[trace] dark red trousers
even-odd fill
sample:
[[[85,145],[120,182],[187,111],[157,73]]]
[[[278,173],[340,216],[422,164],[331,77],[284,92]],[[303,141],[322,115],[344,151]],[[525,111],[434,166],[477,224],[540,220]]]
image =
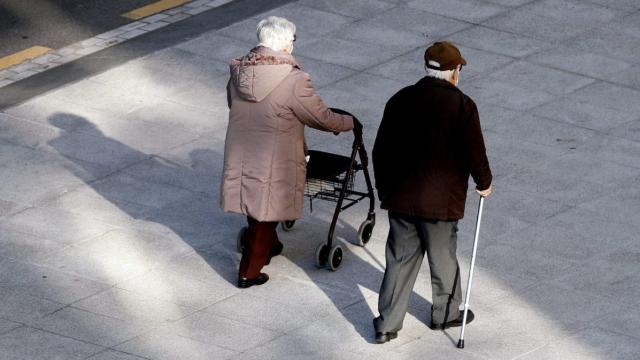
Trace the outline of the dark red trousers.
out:
[[[260,222],[247,216],[248,222],[248,229],[244,234],[244,249],[239,268],[239,277],[253,279],[259,275],[261,270],[267,262],[271,249],[280,244],[277,234],[276,229],[278,222]]]

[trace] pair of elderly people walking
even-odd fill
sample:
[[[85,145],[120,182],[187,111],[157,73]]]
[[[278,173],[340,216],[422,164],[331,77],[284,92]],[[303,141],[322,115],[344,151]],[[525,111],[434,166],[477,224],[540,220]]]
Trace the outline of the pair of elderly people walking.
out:
[[[431,328],[435,329],[462,325],[460,272],[457,257],[457,222],[463,217],[469,176],[473,178],[479,196],[489,196],[492,179],[476,106],[457,86],[460,72],[466,61],[454,45],[445,41],[432,44],[425,52],[425,77],[399,91],[387,102],[374,145],[372,157],[376,185],[382,208],[387,210],[390,226],[386,248],[386,267],[379,296],[379,315],[374,321],[377,343],[383,343],[395,338],[401,329],[415,282],[425,253],[430,267],[432,291]],[[272,16],[259,22],[257,29],[258,45],[246,55],[230,62],[231,77],[227,89],[230,112],[225,145],[224,169],[221,190],[221,204],[225,211],[247,216],[248,228],[243,237],[244,248],[239,268],[238,287],[243,288],[264,284],[270,278],[260,270],[284,249],[275,230],[279,222],[297,219],[302,216],[306,168],[304,126],[337,134],[361,125],[350,116],[332,112],[316,93],[309,77],[292,55],[296,34],[296,26],[286,19]],[[467,323],[474,319],[473,312],[468,312]]]

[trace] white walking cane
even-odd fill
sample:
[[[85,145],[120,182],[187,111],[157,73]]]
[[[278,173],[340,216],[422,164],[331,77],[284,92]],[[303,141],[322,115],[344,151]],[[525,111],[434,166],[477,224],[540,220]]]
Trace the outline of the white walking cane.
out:
[[[470,267],[465,300],[463,318],[461,331],[459,340],[457,346],[458,348],[463,349],[464,347],[464,335],[467,317],[467,313],[469,308],[469,302],[474,269],[476,256],[477,246],[479,237],[480,227],[483,209],[484,199],[483,195],[480,198],[478,211],[476,223],[475,236],[473,246],[471,263]]]

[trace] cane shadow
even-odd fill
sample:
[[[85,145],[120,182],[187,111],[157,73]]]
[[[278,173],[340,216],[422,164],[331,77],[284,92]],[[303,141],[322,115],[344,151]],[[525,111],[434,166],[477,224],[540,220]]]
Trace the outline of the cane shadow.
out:
[[[365,252],[363,257],[349,250],[346,244],[353,244],[357,236],[358,230],[340,218],[337,223],[333,244],[341,244],[344,251],[343,263],[335,272],[322,268],[318,268],[315,264],[315,257],[311,256],[318,244],[327,241],[327,235],[330,225],[328,221],[308,215],[309,221],[298,222],[290,232],[280,234],[285,246],[285,256],[300,268],[304,270],[305,274],[331,301],[342,317],[348,321],[362,338],[371,344],[375,343],[375,332],[373,326],[373,320],[377,315],[377,298],[384,273],[384,258],[380,259],[365,246],[360,252]],[[413,290],[407,315],[411,315],[427,326],[430,324],[430,314],[431,302]],[[302,233],[308,231],[311,235],[303,234],[308,249],[306,254],[287,254],[287,240],[298,236]],[[352,294],[346,302],[345,294]],[[312,244],[307,240],[313,236]],[[307,231],[299,228],[310,227]],[[366,296],[364,292],[369,292],[373,293]]]
[[[222,278],[235,286],[236,278],[237,256],[226,240],[236,226],[224,217],[219,207],[216,192],[222,156],[218,152],[204,148],[196,148],[190,151],[186,161],[176,162],[158,155],[143,152],[105,135],[97,126],[83,117],[67,113],[55,113],[47,119],[50,124],[62,130],[58,137],[49,141],[48,145],[55,149],[74,164],[68,168],[79,177],[97,179],[86,183],[97,193],[135,221],[151,222],[165,227],[191,248]],[[161,194],[143,194],[152,197],[159,196],[158,205],[150,205],[138,200],[144,197],[136,194],[130,199],[131,191],[120,192],[117,186],[101,184],[101,181],[118,175],[124,175],[144,186],[156,184],[186,195],[171,201],[164,201]],[[83,139],[80,143],[83,151],[90,154],[106,151],[116,157],[114,167],[108,176],[104,177],[104,170],[88,161],[78,160],[74,155],[67,155],[71,144],[75,144],[79,138]],[[142,172],[134,175],[122,170],[140,166]]]

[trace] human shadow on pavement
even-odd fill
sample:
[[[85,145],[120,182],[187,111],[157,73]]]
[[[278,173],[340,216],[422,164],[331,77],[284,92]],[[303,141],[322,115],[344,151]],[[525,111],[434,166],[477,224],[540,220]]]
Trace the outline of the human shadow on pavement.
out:
[[[101,150],[87,147],[108,143],[108,150],[121,159],[129,159],[130,163],[118,164],[114,172],[105,177],[95,176],[96,180],[88,183],[98,194],[135,220],[154,222],[169,229],[196,252],[214,271],[235,287],[237,279],[237,268],[240,256],[236,250],[236,234],[245,223],[244,217],[225,214],[220,210],[218,191],[223,159],[220,153],[210,149],[196,148],[190,151],[188,161],[191,165],[170,160],[158,155],[142,152],[106,135],[86,118],[66,113],[57,113],[48,118],[50,124],[63,130],[58,138],[51,140],[47,143],[78,166],[72,169],[80,177],[80,172],[90,173],[96,169],[91,163],[66,154],[70,143],[80,133],[84,137],[94,137],[96,141],[82,141],[83,151],[94,153]],[[296,227],[309,227],[314,241],[305,240],[303,244],[293,238],[299,236],[301,228],[288,233],[280,233],[285,246],[283,255],[305,272],[309,279],[323,292],[345,319],[351,323],[360,336],[371,343],[375,342],[372,321],[374,316],[361,289],[367,289],[377,295],[382,280],[384,259],[378,259],[368,251],[368,255],[379,267],[349,251],[345,250],[345,262],[336,273],[317,268],[313,261],[315,246],[326,238],[330,223],[314,217],[311,225],[309,221],[297,222]],[[103,183],[121,175],[140,182],[140,186],[147,184],[159,184],[189,194],[173,201],[164,201],[161,193],[154,207],[139,197],[130,197],[130,191],[119,192],[117,185]],[[414,292],[409,313],[427,325],[429,321],[430,302]],[[357,235],[357,230],[340,219],[336,233],[336,243],[341,233]],[[268,272],[276,266],[277,260],[264,270]],[[131,172],[133,167],[141,167],[141,173]],[[147,211],[140,212],[140,206],[148,207]],[[291,251],[297,246],[302,251]],[[340,275],[342,271],[349,275]]]
[[[106,135],[92,123],[83,117],[67,113],[58,113],[47,118],[50,124],[63,130],[60,136],[47,143],[76,165],[70,169],[80,178],[86,178],[94,172],[101,171],[88,178],[97,179],[87,183],[94,191],[125,213],[134,221],[144,221],[156,223],[167,228],[193,249],[207,264],[229,283],[235,285],[237,278],[235,267],[238,261],[231,247],[231,241],[223,241],[227,238],[236,238],[228,223],[233,220],[222,218],[216,193],[219,182],[219,173],[223,157],[215,151],[207,148],[195,148],[189,151],[188,158],[176,161],[159,155],[142,152]],[[70,144],[74,144],[77,138],[84,138],[80,142],[83,152],[90,154],[97,154],[103,151],[115,157],[107,166],[113,167],[113,171],[104,177],[104,167],[96,166],[89,161],[77,159],[75,155],[68,155]],[[152,193],[154,186],[169,193]],[[119,182],[118,177],[125,177],[125,183]],[[93,137],[95,141],[85,140]]]

